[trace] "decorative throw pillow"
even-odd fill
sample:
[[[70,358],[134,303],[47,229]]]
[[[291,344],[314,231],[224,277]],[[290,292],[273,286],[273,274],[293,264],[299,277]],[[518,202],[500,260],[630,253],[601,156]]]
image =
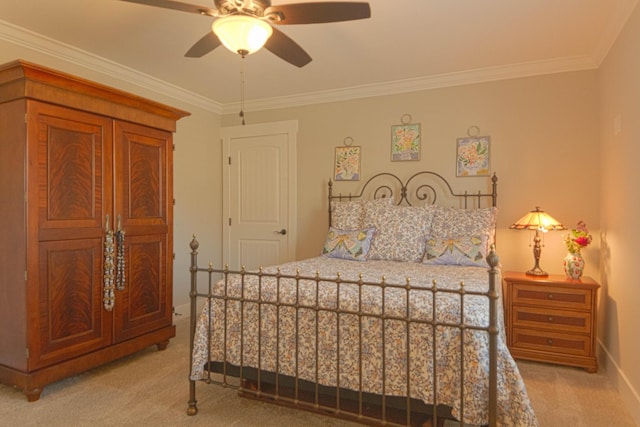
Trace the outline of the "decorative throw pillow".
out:
[[[447,265],[476,266],[489,267],[486,261],[487,251],[487,242],[488,238],[485,234],[481,236],[468,236],[445,238],[439,238],[429,237],[426,242],[426,249],[423,261],[423,264],[432,265],[442,264]]]
[[[343,230],[354,230],[363,228],[363,223],[365,207],[365,204],[376,206],[379,205],[384,206],[388,206],[392,204],[392,198],[382,198],[369,201],[358,201],[354,200],[350,201],[331,201],[331,226]]]
[[[322,254],[332,258],[337,258],[364,261],[367,257],[375,231],[373,227],[364,229],[354,230],[343,230],[332,227],[330,227],[325,244],[322,251]]]
[[[365,204],[365,210],[364,227],[376,227],[376,233],[368,259],[377,260],[386,260],[412,262],[420,262],[423,258],[427,233],[430,228],[434,210],[432,206],[411,207],[407,206],[391,206],[369,205]]]

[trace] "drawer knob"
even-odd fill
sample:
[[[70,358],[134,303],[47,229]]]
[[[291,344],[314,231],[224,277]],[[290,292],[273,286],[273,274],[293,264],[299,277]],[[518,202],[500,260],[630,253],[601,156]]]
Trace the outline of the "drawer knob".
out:
[[[553,345],[553,341],[552,339],[548,339],[547,342],[548,345]]]
[[[548,299],[553,299],[554,298],[553,294],[549,293],[548,295]]]

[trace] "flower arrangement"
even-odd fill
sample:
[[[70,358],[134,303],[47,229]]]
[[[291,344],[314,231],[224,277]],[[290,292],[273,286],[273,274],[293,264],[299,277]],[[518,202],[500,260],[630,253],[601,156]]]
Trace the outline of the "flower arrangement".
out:
[[[564,239],[567,247],[570,253],[578,253],[579,255],[581,249],[586,248],[590,244],[592,240],[592,236],[590,235],[586,225],[583,221],[579,221],[576,228],[572,229],[570,234],[565,235]]]

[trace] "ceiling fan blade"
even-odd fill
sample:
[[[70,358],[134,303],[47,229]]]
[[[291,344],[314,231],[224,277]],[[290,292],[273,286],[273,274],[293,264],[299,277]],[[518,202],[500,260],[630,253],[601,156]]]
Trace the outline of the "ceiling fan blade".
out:
[[[307,52],[294,41],[276,28],[273,28],[272,36],[268,39],[264,47],[280,58],[298,67],[302,67],[309,63],[312,59]]]
[[[210,31],[190,48],[189,51],[186,52],[185,57],[199,58],[203,56],[216,48],[221,45],[221,42],[217,36],[211,31]]]
[[[208,7],[190,4],[177,1],[169,0],[120,0],[123,1],[157,7],[181,11],[211,16],[217,16],[217,10]]]
[[[370,18],[371,14],[369,4],[362,2],[315,2],[309,3],[283,4],[269,7],[265,11],[265,15],[275,14],[281,18],[272,20],[273,23],[281,25],[323,23],[345,21]]]

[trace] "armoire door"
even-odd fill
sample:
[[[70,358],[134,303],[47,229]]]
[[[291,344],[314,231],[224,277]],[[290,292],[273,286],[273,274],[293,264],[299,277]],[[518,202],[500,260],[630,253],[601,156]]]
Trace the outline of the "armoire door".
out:
[[[116,222],[124,232],[123,244],[124,278],[117,280],[114,333],[115,342],[119,342],[152,330],[168,326],[172,323],[172,245],[170,229],[172,222],[173,194],[172,183],[172,133],[126,122],[117,122],[114,127],[116,196],[114,211]]]
[[[110,345],[112,337],[112,318],[103,308],[103,241],[105,215],[112,210],[111,180],[112,120],[100,116],[29,100],[27,104],[28,198],[28,274],[27,278],[29,335],[28,361],[29,369],[36,369]]]

